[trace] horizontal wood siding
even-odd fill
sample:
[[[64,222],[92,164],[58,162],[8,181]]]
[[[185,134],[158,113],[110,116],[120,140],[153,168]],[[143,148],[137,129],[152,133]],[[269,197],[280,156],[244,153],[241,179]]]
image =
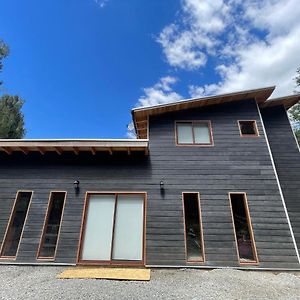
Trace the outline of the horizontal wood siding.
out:
[[[88,191],[149,191],[157,189],[155,179],[151,178],[149,159],[144,153],[127,154],[114,153],[113,155],[100,153],[93,155],[89,153],[71,154],[65,154],[59,155],[55,153],[42,155],[37,153],[31,153],[26,156],[21,153],[9,156],[4,154],[0,155],[0,242],[2,242],[9,216],[17,190],[24,189],[34,191],[33,197],[20,246],[16,262],[37,263],[43,264],[46,260],[40,261],[36,260],[37,253],[48,203],[50,191],[66,191],[67,195],[61,229],[58,241],[56,257],[53,263],[76,263],[85,194]],[[80,181],[80,189],[77,195],[73,183],[76,179]]]
[[[228,192],[246,192],[259,261],[259,267],[298,268],[297,260],[265,139],[255,102],[251,100],[241,102],[167,114],[150,118],[150,155],[146,156],[142,153],[123,153],[103,154],[79,153],[79,155],[64,153],[60,155],[53,153],[42,155],[38,153],[16,153],[12,155],[0,154],[0,242],[2,242],[5,230],[17,190],[26,189],[34,192],[16,262],[45,263],[35,260],[41,235],[50,191],[66,191],[67,195],[61,229],[54,263],[76,263],[85,192],[90,191],[128,191],[147,192],[146,261],[147,265],[186,265],[183,220],[182,192],[199,192],[201,201],[205,256],[205,266],[239,266],[229,205]],[[175,146],[174,120],[211,120],[214,138],[214,147],[179,147]],[[240,138],[237,120],[257,120],[260,138]],[[74,180],[80,180],[80,189],[77,195],[73,185]],[[160,180],[164,181],[164,192],[160,190]]]
[[[163,179],[165,188],[164,193],[149,196],[148,205],[147,228],[147,264],[152,265],[186,265],[184,252],[183,215],[181,197],[181,192],[199,192],[201,201],[205,254],[206,262],[201,265],[214,266],[239,266],[228,197],[228,192],[246,192],[258,255],[259,267],[299,267],[295,250],[284,210],[257,108],[254,100],[250,100],[232,104],[227,104],[166,114],[150,118],[150,155],[152,171],[152,176],[158,176],[157,183]],[[214,142],[214,147],[175,146],[174,125],[175,120],[211,120]],[[237,120],[256,120],[260,137],[240,137],[239,129]]]
[[[280,106],[278,107],[262,109],[262,114],[267,132],[268,137],[273,156],[282,190],[293,230],[298,249],[300,252],[300,154],[298,146],[296,142],[284,107]]]

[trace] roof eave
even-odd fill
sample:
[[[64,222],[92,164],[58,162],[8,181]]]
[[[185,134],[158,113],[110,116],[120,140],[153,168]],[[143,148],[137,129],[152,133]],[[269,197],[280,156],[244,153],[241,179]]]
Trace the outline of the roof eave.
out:
[[[33,140],[35,139],[25,140],[20,139],[14,140],[9,140],[0,140],[0,152],[6,152],[7,154],[11,154],[14,152],[22,152],[27,155],[30,152],[39,152],[44,155],[47,152],[54,152],[61,154],[64,152],[71,152],[78,154],[81,152],[89,152],[94,155],[98,152],[105,152],[112,154],[115,152],[127,152],[129,155],[133,152],[143,152],[148,155],[148,149],[149,143],[147,139],[134,139],[106,140],[75,140],[69,139],[47,140]]]
[[[300,101],[300,94],[293,94],[295,95],[290,95],[282,97],[275,98],[268,100],[260,105],[261,108],[266,108],[271,107],[283,105],[286,109],[292,108],[291,107],[296,104]]]
[[[255,99],[258,104],[266,101],[270,97],[274,90],[275,86],[268,87],[237,92],[219,95],[200,98],[189,99],[170,103],[147,107],[137,108],[133,109],[132,112],[133,121],[135,125],[135,128],[138,138],[144,138],[148,137],[147,126],[144,126],[145,122],[147,122],[149,116],[162,114],[168,112],[178,111],[187,109],[198,108],[205,106],[214,105],[236,101],[240,101],[244,100]]]

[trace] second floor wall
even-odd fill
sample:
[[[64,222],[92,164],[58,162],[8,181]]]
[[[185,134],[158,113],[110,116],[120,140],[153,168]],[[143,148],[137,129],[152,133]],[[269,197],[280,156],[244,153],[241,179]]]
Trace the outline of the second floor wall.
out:
[[[217,105],[196,109],[185,110],[152,117],[150,117],[149,124],[149,142],[151,155],[152,159],[158,155],[164,160],[167,159],[174,163],[176,160],[188,162],[195,156],[200,164],[220,164],[229,165],[232,163],[239,162],[240,166],[245,165],[249,166],[262,165],[270,166],[270,156],[256,104],[255,100],[250,100]],[[191,124],[191,122],[198,123],[208,123],[211,128],[211,133],[212,143],[197,144],[189,143],[179,143],[177,124]],[[254,125],[256,134],[241,134],[241,124],[244,122],[248,122]],[[169,153],[168,157],[163,156],[165,152]]]

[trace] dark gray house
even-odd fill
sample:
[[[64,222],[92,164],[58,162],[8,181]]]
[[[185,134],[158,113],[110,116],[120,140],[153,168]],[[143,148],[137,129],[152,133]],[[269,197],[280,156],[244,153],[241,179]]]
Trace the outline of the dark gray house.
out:
[[[268,100],[275,87],[240,92],[149,107],[133,109],[132,114],[138,139],[130,140],[0,140],[0,264],[57,264],[74,265],[78,264],[192,267],[228,267],[270,269],[300,269],[299,259],[300,245],[300,157],[299,148],[285,111],[300,100],[300,95]]]

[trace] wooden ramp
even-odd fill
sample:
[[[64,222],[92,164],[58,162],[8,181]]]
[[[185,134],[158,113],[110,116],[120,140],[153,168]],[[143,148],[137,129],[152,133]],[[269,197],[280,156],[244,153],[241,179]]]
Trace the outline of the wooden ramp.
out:
[[[102,279],[121,280],[144,281],[150,281],[150,269],[142,268],[125,268],[103,267],[76,267],[70,268],[65,270],[56,277],[59,279]]]

